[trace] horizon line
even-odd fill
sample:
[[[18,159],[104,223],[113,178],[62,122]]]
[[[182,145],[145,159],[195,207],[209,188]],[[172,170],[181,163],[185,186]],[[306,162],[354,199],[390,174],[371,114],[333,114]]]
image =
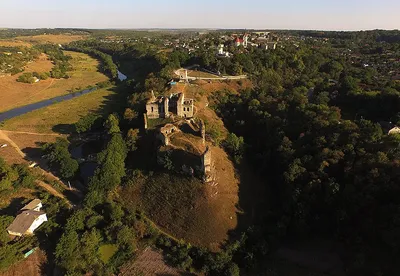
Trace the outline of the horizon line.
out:
[[[226,31],[247,30],[251,30],[260,31],[258,30],[267,31],[309,31],[332,32],[351,32],[374,31],[400,31],[400,29],[384,29],[380,28],[364,29],[349,29],[345,30],[337,29],[305,29],[273,28],[270,29],[266,28],[212,28],[204,27],[206,28],[198,27],[147,27],[143,28],[127,27],[105,28],[101,27],[97,28],[79,27],[36,27],[32,28],[26,27],[1,27],[0,25],[0,30],[55,30],[117,30],[130,30],[134,31],[136,30],[140,31],[145,30],[191,30],[198,31],[196,30],[219,31]]]

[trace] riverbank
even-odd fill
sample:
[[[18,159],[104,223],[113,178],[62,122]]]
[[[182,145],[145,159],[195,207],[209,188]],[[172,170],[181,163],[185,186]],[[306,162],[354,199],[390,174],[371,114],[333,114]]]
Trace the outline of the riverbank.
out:
[[[112,87],[76,93],[60,97],[58,102],[51,100],[46,101],[41,104],[36,104],[32,107],[26,107],[0,114],[0,121],[3,121],[1,128],[6,130],[31,132],[40,133],[70,133],[74,131],[72,125],[82,117],[90,113],[94,113],[103,114],[108,112],[109,108],[105,108],[112,102],[112,98],[115,93],[115,86]]]

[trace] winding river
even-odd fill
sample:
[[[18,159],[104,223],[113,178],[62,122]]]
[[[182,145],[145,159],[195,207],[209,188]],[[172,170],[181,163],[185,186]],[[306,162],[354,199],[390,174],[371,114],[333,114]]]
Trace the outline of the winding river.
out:
[[[59,96],[51,99],[45,100],[35,103],[20,107],[1,113],[0,114],[0,122],[19,116],[38,109],[49,106],[53,104],[61,102],[75,98],[92,92],[98,89],[96,88],[91,88],[93,89],[88,89],[78,92],[71,93],[66,95]],[[127,76],[122,73],[118,70],[118,80],[123,81],[127,79]]]

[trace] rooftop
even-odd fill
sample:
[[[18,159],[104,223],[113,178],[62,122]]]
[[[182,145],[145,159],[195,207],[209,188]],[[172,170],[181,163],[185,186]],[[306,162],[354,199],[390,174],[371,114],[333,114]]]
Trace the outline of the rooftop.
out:
[[[41,205],[41,200],[39,199],[34,199],[22,208],[20,209],[23,210],[30,210],[35,209],[40,203]]]
[[[7,229],[7,230],[11,232],[24,234],[31,226],[33,223],[37,218],[45,213],[41,211],[28,210],[24,210],[23,212],[18,215],[12,223]]]

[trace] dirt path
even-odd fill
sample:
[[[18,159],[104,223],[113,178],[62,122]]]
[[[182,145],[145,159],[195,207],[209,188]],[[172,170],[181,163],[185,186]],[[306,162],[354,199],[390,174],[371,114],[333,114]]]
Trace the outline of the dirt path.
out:
[[[57,197],[64,199],[69,207],[72,207],[72,205],[66,197],[55,189],[50,185],[42,181],[38,180],[36,182],[38,185],[46,190],[51,194]]]
[[[26,154],[23,152],[21,150],[16,143],[7,136],[5,132],[8,132],[6,131],[0,130],[0,139],[1,139],[8,142],[17,152],[21,157],[27,160]],[[45,189],[50,193],[55,196],[65,199],[68,205],[72,206],[70,202],[65,198],[65,196],[56,190],[50,185],[45,183],[42,181],[38,180],[36,183],[40,186]],[[36,170],[38,170],[45,176],[60,183],[61,185],[67,189],[68,189],[66,185],[57,177],[50,172],[47,171],[39,167],[36,167]]]
[[[38,133],[32,132],[16,131],[4,130],[0,130],[0,132],[7,133],[25,134],[31,135],[48,136],[54,136],[61,137],[65,136],[65,135],[54,133]]]

